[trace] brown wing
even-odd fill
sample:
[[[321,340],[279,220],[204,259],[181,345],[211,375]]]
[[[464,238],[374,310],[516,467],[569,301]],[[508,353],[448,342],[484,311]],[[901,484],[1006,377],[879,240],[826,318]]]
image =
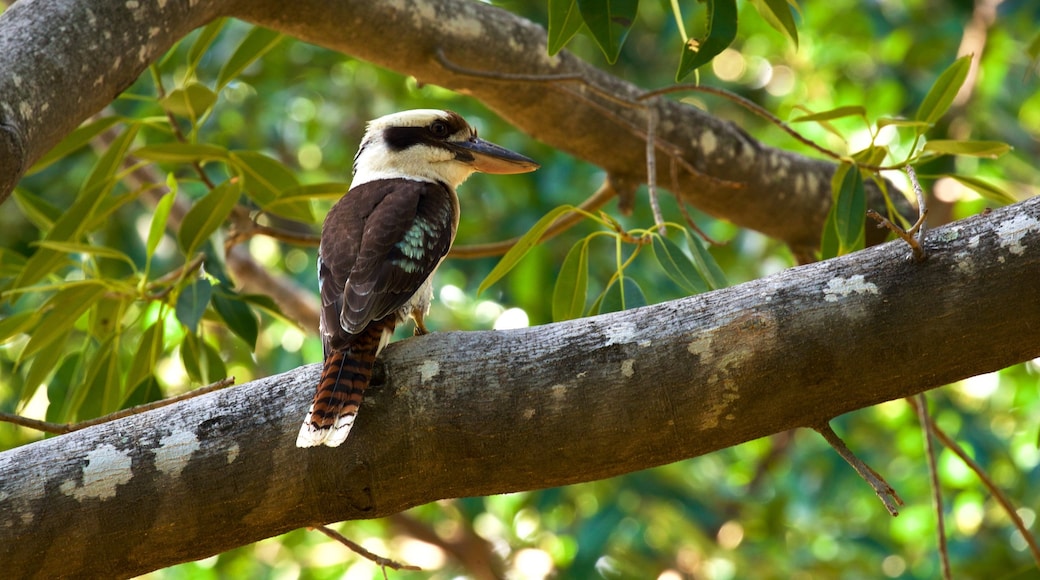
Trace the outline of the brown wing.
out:
[[[372,181],[355,187],[330,210],[323,227],[319,257],[319,276],[322,297],[321,328],[326,351],[341,348],[372,321],[381,319],[402,307],[432,273],[450,247],[454,233],[454,209],[451,192],[444,184],[397,179]]]

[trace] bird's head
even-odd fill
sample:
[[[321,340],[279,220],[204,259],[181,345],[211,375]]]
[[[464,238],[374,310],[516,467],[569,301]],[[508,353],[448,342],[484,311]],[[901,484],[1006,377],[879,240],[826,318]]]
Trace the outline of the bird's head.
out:
[[[531,172],[540,166],[533,160],[477,137],[477,132],[459,114],[449,111],[430,109],[416,109],[384,116],[370,122],[354,161],[354,179],[351,187],[379,179],[403,178],[417,180],[443,182],[454,189],[474,172],[496,174],[509,174]]]

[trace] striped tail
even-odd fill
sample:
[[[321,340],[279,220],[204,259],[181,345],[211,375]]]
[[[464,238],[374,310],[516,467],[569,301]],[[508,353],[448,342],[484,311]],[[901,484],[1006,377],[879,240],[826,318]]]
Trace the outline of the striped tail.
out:
[[[322,373],[313,402],[305,418],[296,442],[297,447],[310,447],[323,444],[330,447],[336,447],[343,443],[348,436],[363,398],[363,394],[370,381],[374,360],[394,330],[395,321],[392,316],[369,324],[362,332],[354,336],[347,348],[342,350],[332,350],[325,359]]]

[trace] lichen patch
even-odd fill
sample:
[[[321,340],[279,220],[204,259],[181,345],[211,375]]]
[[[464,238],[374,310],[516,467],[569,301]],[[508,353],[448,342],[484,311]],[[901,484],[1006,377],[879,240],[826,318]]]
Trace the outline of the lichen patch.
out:
[[[829,302],[836,302],[851,295],[860,294],[879,294],[878,288],[875,284],[866,281],[864,276],[858,274],[848,278],[837,277],[830,280],[824,290],[824,299]]]
[[[177,478],[190,461],[192,454],[200,448],[200,443],[195,434],[187,431],[181,431],[169,435],[160,440],[160,445],[155,451],[155,465],[157,470],[172,477]]]
[[[995,231],[999,241],[1001,248],[1007,248],[1011,254],[1020,255],[1025,251],[1025,247],[1022,242],[1026,235],[1033,233],[1040,233],[1040,221],[1028,215],[1020,214],[1002,222],[997,226]]]
[[[423,385],[435,378],[439,373],[439,362],[432,360],[425,360],[419,367],[420,381]]]
[[[90,499],[99,499],[104,500],[115,496],[117,486],[129,482],[132,478],[132,460],[129,453],[122,451],[111,445],[103,444],[86,455],[86,465],[82,468],[80,480],[70,479],[62,483],[59,487],[62,493],[73,497],[79,501]]]

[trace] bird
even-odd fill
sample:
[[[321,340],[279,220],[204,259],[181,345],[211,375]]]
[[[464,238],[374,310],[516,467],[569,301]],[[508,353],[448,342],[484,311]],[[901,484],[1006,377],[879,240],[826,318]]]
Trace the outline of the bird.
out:
[[[473,173],[514,174],[534,171],[540,165],[527,157],[479,138],[475,129],[460,115],[449,110],[415,109],[383,116],[369,122],[354,160],[352,182],[346,194],[329,210],[322,227],[317,264],[321,300],[320,333],[324,349],[324,361],[320,381],[297,438],[296,447],[339,446],[348,437],[371,377],[373,363],[389,341],[396,327],[412,319],[415,323],[415,335],[428,333],[424,321],[433,297],[432,277],[454,242],[460,213],[456,188]]]

